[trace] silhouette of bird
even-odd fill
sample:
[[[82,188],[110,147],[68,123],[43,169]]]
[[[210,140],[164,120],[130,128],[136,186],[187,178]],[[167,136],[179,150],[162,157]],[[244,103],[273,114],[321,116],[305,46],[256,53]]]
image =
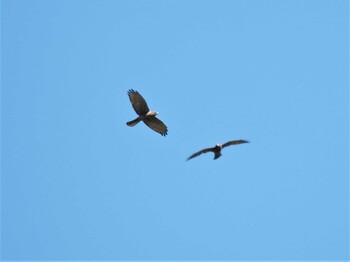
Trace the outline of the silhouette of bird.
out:
[[[168,131],[167,126],[159,119],[155,116],[159,113],[158,112],[152,111],[149,108],[145,100],[141,95],[140,93],[132,89],[130,89],[127,94],[128,94],[131,103],[133,108],[138,115],[138,117],[137,118],[126,123],[127,125],[132,127],[139,123],[141,121],[143,121],[148,127],[157,132],[163,136],[166,136]]]
[[[215,153],[214,154],[214,160],[222,156],[221,151],[224,148],[231,145],[236,145],[245,143],[249,143],[249,141],[243,140],[232,140],[234,141],[230,141],[223,144],[218,144],[213,147],[203,149],[195,153],[189,157],[188,156],[187,161],[204,153],[211,152]]]

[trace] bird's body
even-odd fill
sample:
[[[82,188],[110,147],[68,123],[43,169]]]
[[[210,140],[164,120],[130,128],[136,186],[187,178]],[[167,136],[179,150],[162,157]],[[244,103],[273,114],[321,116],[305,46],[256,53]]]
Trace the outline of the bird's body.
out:
[[[214,148],[213,146],[213,151],[212,151],[214,154],[214,160],[220,157],[221,156],[222,156],[221,152],[222,148],[222,145],[221,144],[217,144]]]
[[[150,110],[147,114],[138,116],[138,117],[133,120],[132,120],[128,122],[127,121],[127,125],[132,127],[133,126],[134,126],[140,122],[141,121],[143,121],[151,116],[156,116],[157,114],[157,112],[151,111]]]
[[[244,140],[232,140],[234,141],[230,141],[223,144],[218,144],[213,147],[203,149],[195,153],[186,159],[189,160],[200,155],[204,153],[213,152],[214,154],[214,160],[217,159],[222,156],[221,152],[223,148],[228,147],[226,146],[241,144],[245,143],[249,143],[248,141]]]
[[[163,136],[166,136],[168,131],[166,125],[160,120],[155,116],[159,113],[150,110],[144,98],[138,92],[133,90],[133,89],[128,90],[128,95],[131,103],[135,111],[138,115],[138,117],[126,123],[127,125],[132,127],[139,123],[141,121],[142,121],[149,127],[153,130],[159,133]]]

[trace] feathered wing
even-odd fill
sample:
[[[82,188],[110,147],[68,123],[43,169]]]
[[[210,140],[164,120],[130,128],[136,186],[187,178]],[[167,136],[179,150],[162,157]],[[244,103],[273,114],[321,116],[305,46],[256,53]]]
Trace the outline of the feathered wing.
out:
[[[243,140],[232,140],[234,141],[229,141],[223,144],[222,147],[222,148],[232,145],[236,145],[245,143],[249,143],[249,141]]]
[[[206,148],[199,151],[193,154],[189,157],[186,159],[189,160],[200,155],[204,153],[210,152],[214,152],[214,148],[212,147],[210,148]]]
[[[141,95],[141,94],[136,91],[132,89],[128,90],[128,95],[131,103],[135,111],[138,115],[144,115],[150,111],[150,110],[145,100]]]
[[[143,120],[145,124],[153,130],[161,134],[162,136],[166,136],[168,130],[166,125],[160,120],[156,117],[154,116],[150,116],[148,117],[147,117]]]

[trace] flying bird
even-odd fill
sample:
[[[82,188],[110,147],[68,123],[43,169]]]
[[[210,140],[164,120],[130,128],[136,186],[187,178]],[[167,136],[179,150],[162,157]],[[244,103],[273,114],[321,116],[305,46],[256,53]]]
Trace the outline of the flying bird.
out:
[[[223,144],[218,144],[213,147],[203,149],[195,153],[186,159],[189,160],[200,155],[204,153],[211,152],[215,153],[214,154],[214,160],[222,156],[221,151],[224,148],[231,145],[236,145],[245,143],[249,143],[248,141],[244,140],[232,140],[234,141],[230,141]]]
[[[133,108],[138,115],[138,117],[137,118],[126,123],[127,125],[132,127],[139,123],[141,121],[143,121],[148,127],[157,132],[163,136],[166,136],[168,131],[167,126],[159,119],[155,116],[159,113],[158,112],[152,111],[149,108],[145,100],[141,95],[140,93],[132,89],[130,89],[127,94],[128,94],[131,103]]]

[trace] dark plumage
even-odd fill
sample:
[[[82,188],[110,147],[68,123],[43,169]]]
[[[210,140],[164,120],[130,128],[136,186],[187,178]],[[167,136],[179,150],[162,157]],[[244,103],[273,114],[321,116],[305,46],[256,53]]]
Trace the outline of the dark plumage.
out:
[[[141,121],[142,121],[149,127],[153,130],[159,133],[163,136],[167,136],[167,126],[160,120],[155,116],[159,113],[158,112],[152,111],[149,108],[144,98],[136,91],[132,89],[130,89],[127,94],[128,94],[131,103],[135,111],[138,115],[138,117],[137,118],[126,123],[127,125],[132,127],[139,123]]]
[[[244,140],[232,140],[234,141],[230,141],[223,144],[217,144],[216,146],[208,148],[203,149],[195,153],[186,159],[189,160],[200,155],[204,153],[211,152],[215,153],[214,154],[214,160],[218,158],[222,155],[221,152],[222,149],[228,146],[233,145],[241,144],[245,143],[249,143],[248,141]]]

